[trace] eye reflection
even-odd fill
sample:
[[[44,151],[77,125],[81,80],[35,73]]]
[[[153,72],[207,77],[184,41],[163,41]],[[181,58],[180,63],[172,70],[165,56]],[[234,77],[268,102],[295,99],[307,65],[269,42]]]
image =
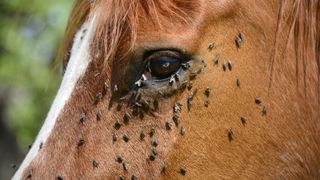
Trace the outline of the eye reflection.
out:
[[[171,63],[167,62],[163,64],[162,67],[164,68],[168,68],[170,64]]]

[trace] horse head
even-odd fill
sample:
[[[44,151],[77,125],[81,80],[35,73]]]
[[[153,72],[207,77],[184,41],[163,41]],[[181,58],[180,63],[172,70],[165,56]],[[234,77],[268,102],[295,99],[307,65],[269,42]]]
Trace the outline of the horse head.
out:
[[[63,59],[64,75],[60,88],[44,123],[31,149],[13,179],[33,178],[38,179],[110,179],[114,178],[149,179],[233,179],[238,177],[248,179],[263,178],[294,178],[319,177],[320,160],[319,119],[319,24],[319,1],[277,0],[268,1],[242,0],[201,1],[197,0],[165,0],[161,1],[147,0],[105,0],[87,1],[77,0],[75,4],[70,18],[59,58]]]

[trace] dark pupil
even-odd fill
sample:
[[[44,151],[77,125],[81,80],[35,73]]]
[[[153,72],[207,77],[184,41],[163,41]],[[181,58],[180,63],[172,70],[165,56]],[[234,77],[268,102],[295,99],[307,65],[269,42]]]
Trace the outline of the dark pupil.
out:
[[[179,59],[174,58],[170,57],[160,57],[160,58],[153,60],[150,61],[150,66],[151,74],[159,78],[165,78],[170,76],[177,71],[180,67],[180,63]]]

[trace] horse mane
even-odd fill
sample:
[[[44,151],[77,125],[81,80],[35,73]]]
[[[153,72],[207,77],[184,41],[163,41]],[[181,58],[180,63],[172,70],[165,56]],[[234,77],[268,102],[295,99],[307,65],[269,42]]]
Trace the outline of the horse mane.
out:
[[[277,31],[275,37],[274,55],[271,59],[270,86],[271,87],[274,71],[275,61],[278,59],[284,59],[289,58],[285,55],[288,51],[288,46],[293,43],[294,45],[294,50],[296,58],[296,83],[299,87],[299,73],[300,75],[299,63],[302,63],[303,67],[303,74],[304,92],[306,96],[307,82],[307,66],[315,62],[316,66],[317,74],[317,79],[319,102],[320,102],[320,34],[320,13],[320,0],[293,0],[295,1],[282,0],[279,12],[277,27]],[[285,35],[286,40],[284,45],[281,45],[279,41],[281,34]],[[284,54],[279,54],[279,49],[283,49]],[[289,7],[292,9],[287,10],[285,9]]]
[[[87,17],[90,11],[90,3],[88,3],[88,1],[79,0],[75,0],[73,4],[72,10],[68,20],[67,26],[64,35],[62,42],[60,45],[55,62],[56,65],[60,64],[62,60],[63,65],[65,65],[69,59],[70,53],[69,51],[71,50],[74,37],[76,33],[79,29],[80,27]]]
[[[123,42],[129,42],[127,50],[127,52],[133,48],[138,32],[138,26],[144,21],[151,21],[153,25],[163,30],[165,26],[174,24],[176,27],[180,24],[191,23],[194,19],[197,12],[195,9],[199,9],[199,2],[190,0],[163,0],[159,1],[153,0],[101,0],[91,1],[75,0],[71,15],[69,19],[64,38],[57,57],[60,62],[68,53],[71,47],[74,35],[86,18],[97,8],[101,8],[99,16],[93,44],[92,53],[96,58],[102,57],[106,60],[116,58],[118,49],[123,49]],[[271,86],[275,63],[279,59],[285,57],[288,49],[288,45],[294,43],[294,49],[296,57],[296,67],[297,85],[299,84],[298,79],[300,69],[298,63],[303,62],[304,85],[306,89],[307,64],[316,62],[317,70],[318,89],[320,95],[320,22],[320,4],[320,0],[282,0],[279,12],[277,27],[275,38],[274,54],[271,58],[270,85]],[[281,44],[279,38],[285,34],[287,40],[285,44]],[[281,55],[279,52],[285,52]]]
[[[67,59],[72,45],[74,35],[86,18],[93,14],[95,9],[101,8],[98,17],[97,27],[93,41],[92,54],[96,57],[103,57],[105,60],[115,58],[115,56],[119,47],[123,41],[131,43],[129,45],[128,52],[134,46],[138,31],[138,25],[140,25],[143,20],[146,20],[153,23],[153,25],[161,30],[166,26],[174,23],[176,27],[180,24],[191,23],[194,17],[195,13],[190,13],[195,11],[199,6],[198,2],[190,0],[164,0],[160,1],[152,0],[144,1],[146,0],[102,0],[90,1],[76,0],[74,3],[62,43],[55,61],[60,62]]]

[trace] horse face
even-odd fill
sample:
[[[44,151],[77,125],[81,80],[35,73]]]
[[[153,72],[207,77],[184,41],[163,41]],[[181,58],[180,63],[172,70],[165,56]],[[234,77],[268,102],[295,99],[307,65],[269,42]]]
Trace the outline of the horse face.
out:
[[[267,174],[271,170],[275,175],[277,170],[270,168],[262,168],[253,162],[262,161],[266,164],[282,163],[277,159],[279,152],[271,147],[277,143],[278,133],[271,130],[265,117],[269,117],[269,122],[278,119],[279,114],[270,112],[269,108],[278,96],[267,96],[269,61],[273,54],[274,36],[277,28],[278,10],[281,3],[270,1],[266,2],[232,1],[199,1],[173,2],[168,5],[156,4],[160,10],[153,12],[149,5],[138,4],[122,5],[129,10],[119,20],[124,23],[117,23],[116,17],[121,17],[121,6],[116,3],[105,2],[104,6],[95,6],[74,37],[73,44],[62,84],[46,120],[28,156],[17,174],[24,176],[46,177],[85,178],[138,177],[144,179],[171,178],[175,179],[186,176],[199,179],[220,177],[225,178],[242,171],[244,164],[248,163],[253,176]],[[272,132],[276,138],[263,139]],[[295,116],[286,114],[288,118]],[[134,19],[134,13],[138,18]]]

